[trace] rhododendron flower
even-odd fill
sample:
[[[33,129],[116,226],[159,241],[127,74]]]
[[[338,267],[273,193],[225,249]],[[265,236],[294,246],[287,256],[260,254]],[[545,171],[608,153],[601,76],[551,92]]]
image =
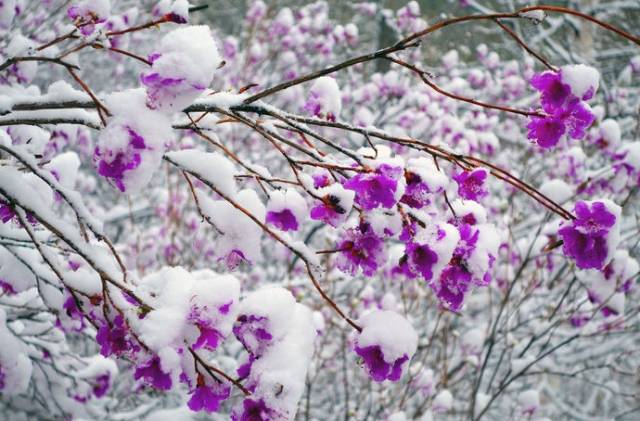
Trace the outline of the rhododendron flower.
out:
[[[414,208],[419,209],[430,204],[433,194],[442,192],[448,183],[448,179],[436,166],[433,161],[426,158],[414,158],[409,160],[404,175],[406,186],[404,194],[400,201]]]
[[[577,218],[568,225],[561,227],[558,232],[563,241],[563,250],[566,255],[574,259],[578,267],[582,269],[601,269],[608,263],[618,242],[619,232],[619,225],[617,224],[621,211],[620,207],[608,200],[588,202],[582,201],[577,202],[574,208]]]
[[[12,208],[8,203],[1,200],[0,201],[0,220],[4,223],[6,223],[12,220],[16,215]]]
[[[93,393],[96,398],[100,398],[104,396],[107,392],[111,385],[111,373],[106,373],[101,375],[94,379]]]
[[[129,127],[124,126],[119,129],[123,130],[122,136],[128,137],[128,147],[122,151],[105,150],[101,150],[99,146],[95,148],[95,157],[98,173],[103,176],[112,180],[116,187],[122,192],[126,190],[124,182],[124,173],[128,171],[136,169],[141,163],[141,150],[145,150],[145,141],[141,136]]]
[[[232,411],[231,417],[232,421],[261,421],[276,420],[280,418],[275,411],[267,406],[263,399],[256,400],[248,398],[243,401],[239,414],[237,410]]]
[[[558,72],[547,71],[533,76],[530,83],[535,88],[541,92],[541,101],[542,107],[547,116],[542,117],[532,116],[528,126],[529,132],[528,137],[535,140],[542,148],[548,148],[556,145],[562,136],[567,132],[571,138],[580,139],[584,137],[585,131],[595,120],[595,116],[589,107],[584,101],[591,99],[597,90],[599,82],[599,74],[595,69],[582,65],[563,66]]]
[[[156,389],[165,390],[171,389],[172,385],[171,375],[163,371],[160,359],[157,355],[147,361],[137,366],[134,375],[134,379],[137,380],[142,379]]]
[[[67,15],[72,19],[82,34],[86,36],[90,35],[94,32],[96,24],[105,22],[110,13],[111,4],[109,0],[84,0],[78,4],[70,7],[67,12]]]
[[[371,228],[369,224],[363,223],[356,228],[349,228],[344,233],[344,238],[338,244],[336,249],[340,251],[336,257],[336,264],[338,268],[344,272],[355,275],[360,267],[365,276],[373,276],[379,267],[384,263],[386,256],[383,239],[378,236]]]
[[[151,108],[157,108],[172,112],[179,111],[189,105],[208,87],[212,80],[215,71],[221,60],[209,28],[205,26],[190,26],[171,31],[163,37],[157,52],[153,53],[149,58],[152,63],[151,69],[141,75],[141,81],[146,87],[148,98],[148,103]]]
[[[335,121],[339,115],[342,107],[341,92],[334,78],[328,77],[320,77],[315,81],[310,90],[309,97],[303,108],[313,116],[317,116],[331,121]]]
[[[307,208],[305,200],[296,190],[289,189],[285,192],[277,191],[272,192],[267,207],[266,222],[283,231],[294,231],[298,230],[299,226],[307,212]]]
[[[354,350],[362,358],[368,373],[374,381],[381,382],[385,380],[398,381],[402,374],[405,363],[411,359],[417,347],[417,335],[408,321],[396,312],[376,310],[363,316],[359,321],[362,327],[362,331],[356,335],[354,343]]]
[[[266,317],[253,315],[249,315],[242,314],[238,318],[233,328],[233,332],[236,337],[243,345],[248,352],[258,357],[262,355],[264,351],[271,343],[273,336],[269,331],[269,321]]]
[[[98,334],[96,336],[96,341],[100,346],[100,353],[107,358],[110,355],[121,355],[132,349],[132,345],[128,337],[127,328],[123,315],[118,314],[111,323],[103,323],[98,330]]]
[[[484,186],[488,173],[487,169],[481,168],[477,168],[471,171],[464,171],[454,176],[453,179],[458,183],[458,193],[461,198],[471,200],[477,201],[481,198],[486,196],[488,193]]]
[[[107,126],[101,130],[94,153],[94,160],[98,173],[105,177],[117,187],[122,192],[126,191],[132,193],[139,191],[152,180],[155,170],[160,166],[166,143],[172,141],[173,133],[170,123],[165,114],[149,109],[146,105],[145,92],[141,88],[115,93],[107,97],[106,104],[113,115],[107,121]]]
[[[311,218],[315,220],[319,220],[329,224],[334,227],[337,227],[344,223],[348,215],[352,208],[355,195],[354,191],[346,190],[341,185],[337,183],[318,190],[318,195],[322,196],[322,201],[312,208],[310,214]]]
[[[231,391],[230,385],[226,383],[210,382],[213,384],[206,384],[202,376],[203,375],[198,375],[198,386],[192,391],[192,395],[187,404],[192,411],[199,411],[203,410],[209,413],[216,412],[219,408],[221,402],[229,398]]]
[[[346,189],[352,190],[356,193],[355,198],[356,203],[365,210],[371,210],[381,206],[388,209],[393,207],[398,201],[396,193],[398,190],[398,181],[403,172],[401,167],[394,166],[387,164],[382,164],[370,173],[359,173],[348,180],[343,184]]]

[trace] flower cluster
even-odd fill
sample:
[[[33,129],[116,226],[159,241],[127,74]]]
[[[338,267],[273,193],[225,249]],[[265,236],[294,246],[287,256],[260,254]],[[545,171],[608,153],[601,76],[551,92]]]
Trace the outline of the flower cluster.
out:
[[[74,20],[74,24],[78,27],[81,33],[86,36],[91,35],[95,30],[97,24],[104,23],[109,16],[111,7],[110,0],[84,0],[78,4],[70,7],[67,12],[68,17]]]
[[[357,334],[354,341],[354,350],[362,359],[369,375],[375,382],[381,382],[386,380],[399,381],[405,366],[415,353],[417,346],[418,336],[409,322],[397,313],[389,311],[380,311],[376,310],[361,317],[359,321],[363,330]]]
[[[543,117],[532,116],[528,126],[529,132],[528,138],[535,140],[540,147],[547,148],[555,146],[567,131],[571,138],[580,139],[584,137],[585,131],[595,120],[595,116],[589,106],[584,102],[590,99],[595,95],[599,82],[599,73],[593,68],[583,65],[569,65],[562,67],[558,72],[548,71],[534,75],[531,81],[531,85],[541,92],[541,100],[542,108],[547,115]]]
[[[596,201],[578,201],[574,208],[576,218],[569,223],[561,227],[558,232],[563,241],[563,250],[565,255],[575,260],[577,267],[581,269],[602,269],[611,259],[619,240],[619,222],[621,211],[619,206],[607,199]]]

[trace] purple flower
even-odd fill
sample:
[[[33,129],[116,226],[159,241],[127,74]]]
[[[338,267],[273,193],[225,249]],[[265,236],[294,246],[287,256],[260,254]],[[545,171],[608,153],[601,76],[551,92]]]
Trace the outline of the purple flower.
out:
[[[542,73],[536,74],[532,77],[530,83],[536,89],[541,92],[541,103],[545,111],[552,114],[557,108],[562,108],[567,100],[572,96],[570,86],[562,82],[560,73],[547,71]]]
[[[197,340],[193,345],[193,349],[198,349],[202,347],[212,350],[216,349],[219,343],[224,337],[215,329],[199,324],[198,326],[200,331],[200,334]]]
[[[97,377],[93,386],[93,393],[96,398],[100,398],[104,396],[108,390],[111,384],[111,378],[110,373],[106,373]]]
[[[433,267],[438,261],[438,255],[426,244],[419,244],[412,242],[407,244],[405,252],[408,258],[408,267],[413,271],[420,273],[424,279],[428,281],[434,276],[432,271]]]
[[[199,411],[203,410],[210,414],[219,410],[220,402],[230,397],[230,386],[225,383],[217,383],[214,385],[207,385],[200,374],[198,377],[198,384],[191,396],[187,404],[192,411]]]
[[[572,92],[570,86],[562,81],[562,71],[557,73],[551,72],[546,72],[534,75],[531,80],[531,85],[541,92],[541,102],[543,110],[548,114],[544,117],[532,116],[527,127],[529,131],[528,138],[534,140],[543,148],[549,148],[556,145],[566,132],[571,138],[578,139],[584,138],[586,129],[595,121],[595,116],[582,100],[591,98],[594,92],[585,92],[581,98],[576,97]]]
[[[0,220],[5,224],[13,219],[16,215],[13,209],[8,203],[1,200],[0,201]]]
[[[12,295],[16,294],[16,291],[13,285],[1,278],[0,279],[0,290],[3,294]]]
[[[267,347],[271,345],[273,337],[269,330],[269,322],[268,318],[261,316],[241,314],[237,319],[232,331],[236,337],[243,345],[248,352],[258,357],[262,355]]]
[[[120,356],[131,349],[132,349],[132,345],[130,341],[127,337],[127,328],[124,319],[122,315],[117,315],[111,324],[106,322],[99,327],[96,337],[97,342],[100,346],[100,353],[105,357],[112,355]]]
[[[438,282],[431,286],[441,303],[445,304],[451,311],[458,311],[462,306],[466,292],[469,290],[472,276],[465,267],[459,264],[449,264],[443,271]]]
[[[402,168],[387,164],[383,164],[370,173],[359,173],[344,183],[346,189],[352,190],[356,193],[355,200],[364,210],[371,210],[381,206],[388,209],[392,208],[397,202],[395,195],[398,188],[398,180],[403,172]]]
[[[312,219],[322,221],[329,224],[334,227],[338,227],[344,221],[346,214],[346,210],[341,206],[340,199],[336,196],[330,194],[323,197],[322,202],[311,209],[310,215]]]
[[[409,357],[405,355],[397,359],[392,363],[387,363],[384,358],[384,355],[380,346],[378,345],[367,346],[362,348],[356,345],[355,347],[355,351],[362,359],[372,379],[377,382],[381,382],[385,380],[397,381],[401,378],[403,364],[408,361]]]
[[[171,389],[172,381],[170,374],[164,372],[161,367],[160,357],[154,356],[149,360],[136,367],[134,374],[134,379],[137,380],[142,378],[156,389],[165,390]]]
[[[272,211],[267,212],[266,218],[266,222],[267,222],[273,225],[277,228],[284,231],[296,231],[299,226],[298,222],[293,212],[289,209],[284,209],[278,212]]]
[[[0,391],[4,389],[6,385],[5,382],[5,374],[2,366],[0,364]]]
[[[578,267],[582,269],[600,269],[606,264],[609,253],[608,237],[616,222],[616,215],[602,202],[595,201],[590,204],[583,201],[578,201],[574,208],[577,218],[572,223],[561,228],[557,233],[562,237],[564,254],[575,260]]]
[[[386,258],[384,247],[383,240],[376,235],[369,225],[365,223],[356,228],[351,228],[345,231],[344,238],[338,245],[339,254],[336,258],[336,265],[340,270],[353,276],[358,272],[359,266],[365,276],[372,276],[376,271],[384,262]]]
[[[89,2],[85,1],[77,5],[71,6],[67,11],[67,16],[74,20],[74,24],[79,28],[81,33],[85,36],[91,35],[95,29],[95,25],[106,21],[106,18],[109,13],[109,2]]]
[[[416,172],[406,171],[405,173],[406,189],[400,201],[408,205],[413,208],[419,209],[430,204],[431,202],[430,197],[432,193],[429,187]]]
[[[128,145],[125,150],[113,151],[101,149],[96,146],[94,156],[99,174],[111,180],[120,191],[124,192],[126,189],[124,181],[124,173],[128,171],[136,169],[141,163],[141,151],[145,149],[145,141],[139,134],[129,127],[124,126],[128,139]]]
[[[484,186],[488,173],[484,168],[477,168],[472,171],[464,171],[454,176],[453,179],[458,183],[458,195],[464,199],[477,201],[488,194]]]
[[[528,138],[536,140],[538,145],[544,148],[549,148],[555,146],[566,131],[566,127],[562,119],[551,116],[552,117],[532,117],[527,127],[529,129]]]
[[[235,410],[231,415],[232,421],[270,421],[278,419],[277,414],[274,410],[268,407],[262,399],[256,400],[248,398],[243,401],[241,412],[238,414]]]
[[[243,262],[249,262],[242,251],[238,249],[233,249],[227,254],[219,258],[218,261],[223,261],[229,270],[234,270]]]

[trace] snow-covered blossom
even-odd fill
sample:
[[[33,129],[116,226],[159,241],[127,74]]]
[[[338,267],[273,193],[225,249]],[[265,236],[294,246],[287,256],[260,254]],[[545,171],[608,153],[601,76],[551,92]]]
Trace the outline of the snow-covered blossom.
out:
[[[588,105],[584,102],[592,98],[596,93],[599,83],[599,73],[593,68],[583,65],[570,65],[562,67],[558,72],[547,71],[536,75],[531,79],[531,85],[542,93],[541,98],[542,108],[547,115],[543,117],[532,116],[528,126],[530,139],[534,139],[542,148],[549,148],[556,145],[564,134],[568,132],[570,138],[579,139],[584,137],[586,129],[594,122],[595,116]]]
[[[453,179],[458,183],[458,193],[461,198],[471,200],[477,201],[488,194],[484,186],[486,180],[489,172],[483,168],[477,168],[471,171],[464,171],[454,176]]]
[[[289,189],[285,192],[279,191],[275,191],[270,195],[270,199],[267,205],[266,222],[283,231],[296,231],[300,226],[307,212],[307,207],[304,199],[295,189]]]
[[[363,329],[354,339],[354,350],[362,359],[369,375],[375,382],[381,382],[385,380],[398,381],[405,367],[416,351],[418,337],[410,323],[403,317],[397,313],[389,311],[376,311],[364,315],[359,321]]]
[[[365,210],[371,210],[378,207],[391,208],[396,204],[399,198],[397,193],[401,190],[398,179],[402,176],[403,171],[401,167],[390,165],[392,164],[383,163],[370,173],[358,173],[344,183],[344,187],[355,192],[355,202]]]
[[[210,85],[215,71],[221,60],[216,44],[213,39],[209,28],[205,26],[190,26],[173,30],[163,37],[156,52],[150,55],[149,60],[152,64],[151,69],[141,75],[141,81],[146,87],[148,102],[150,108],[173,112],[179,111],[192,103]]]
[[[563,251],[569,257],[575,260],[577,266],[582,269],[601,269],[610,261],[619,241],[619,221],[621,214],[621,210],[619,206],[607,199],[593,201],[578,201],[574,208],[576,219],[562,226],[558,232],[563,241]]]
[[[308,99],[303,108],[313,116],[317,116],[334,122],[339,117],[342,106],[341,92],[335,79],[328,77],[320,77],[315,81],[310,90]]]
[[[74,20],[74,24],[78,27],[81,33],[86,36],[91,35],[94,31],[97,24],[105,22],[109,16],[111,7],[110,0],[85,0],[71,6],[66,13],[70,18]]]
[[[384,263],[386,256],[383,239],[379,237],[368,223],[362,223],[354,228],[348,228],[344,233],[341,240],[337,244],[338,255],[336,257],[336,264],[339,269],[352,275],[356,274],[360,268],[365,276],[372,276],[380,266]]]
[[[94,153],[94,160],[98,174],[106,178],[122,192],[136,192],[145,187],[152,179],[155,171],[160,165],[165,148],[165,144],[172,140],[172,130],[166,117],[162,114],[149,109],[145,105],[144,91],[139,89],[112,94],[106,102],[114,115],[107,120],[107,127],[100,132],[97,145]]]
[[[312,219],[322,221],[329,224],[334,227],[339,227],[347,218],[353,206],[355,191],[347,190],[339,183],[335,183],[317,190],[318,195],[323,199],[311,209],[310,215]]]

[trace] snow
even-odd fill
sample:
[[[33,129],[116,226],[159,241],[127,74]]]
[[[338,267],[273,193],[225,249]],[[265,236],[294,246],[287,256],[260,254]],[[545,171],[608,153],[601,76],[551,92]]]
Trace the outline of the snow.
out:
[[[533,412],[539,408],[540,404],[540,398],[539,393],[536,389],[531,389],[520,393],[518,397],[518,402],[522,407],[523,412]]]
[[[532,20],[536,23],[539,23],[543,21],[546,17],[546,13],[542,10],[532,10],[528,11],[519,13],[520,17]]]
[[[600,134],[603,139],[611,146],[615,147],[619,145],[621,140],[621,130],[619,125],[617,121],[612,119],[605,119],[600,125]]]
[[[194,173],[208,182],[225,195],[232,197],[236,195],[236,184],[234,176],[237,174],[233,164],[225,157],[218,153],[208,153],[192,149],[187,150],[167,152],[166,157],[186,171]]]
[[[158,48],[159,57],[153,61],[153,65],[149,74],[157,74],[166,79],[180,81],[180,91],[174,92],[167,97],[160,97],[154,105],[169,112],[179,111],[192,103],[211,82],[215,71],[222,60],[208,26],[195,26],[181,27],[170,32],[163,37]]]
[[[320,105],[322,113],[326,115],[332,114],[335,118],[339,118],[342,107],[341,91],[335,79],[327,76],[317,78],[310,90],[311,95],[317,100]]]
[[[561,80],[569,86],[573,95],[581,99],[586,100],[590,99],[596,92],[598,88],[600,75],[598,71],[594,68],[583,64],[577,64],[575,65],[568,65],[561,67]]]
[[[562,204],[568,201],[574,194],[572,188],[564,181],[560,179],[554,179],[544,182],[539,190],[543,194],[558,204]]]
[[[445,389],[439,392],[434,399],[432,405],[432,410],[435,412],[446,412],[450,410],[453,404],[453,397],[450,391]]]
[[[624,155],[623,162],[632,167],[636,171],[640,171],[640,142],[630,142],[632,143],[627,143],[620,148],[617,152],[618,155]]]
[[[409,322],[402,316],[396,312],[383,310],[375,310],[361,317],[358,321],[363,330],[358,336],[357,341],[359,347],[364,348],[370,346],[379,345],[384,356],[386,362],[392,364],[397,360],[406,355],[410,360],[417,348],[418,337],[415,331]]]
[[[268,318],[268,331],[273,337],[265,351],[252,365],[248,383],[258,383],[251,396],[263,399],[267,406],[282,413],[284,419],[294,419],[299,401],[305,389],[305,382],[308,366],[313,353],[313,346],[316,335],[312,313],[306,306],[295,302],[290,291],[272,284],[253,292],[242,301],[239,313]]]
[[[107,127],[100,132],[97,144],[100,149],[108,154],[107,161],[116,157],[118,152],[126,152],[129,147],[129,137],[126,129],[131,129],[143,138],[145,148],[139,151],[141,159],[139,166],[132,170],[124,172],[124,182],[127,192],[134,193],[141,191],[154,177],[155,171],[159,168],[166,145],[173,140],[174,134],[169,120],[163,113],[149,109],[146,104],[146,97],[143,89],[133,89],[109,95],[105,101],[107,108],[112,112],[112,116],[107,121]]]
[[[219,231],[224,235],[224,239],[217,241],[215,245],[216,254],[222,258],[235,249],[241,250],[249,262],[255,262],[259,260],[261,255],[261,246],[262,228],[243,212],[224,200],[215,201],[198,191],[198,196],[204,213],[208,216]],[[261,223],[265,221],[266,210],[256,192],[250,189],[245,189],[240,191],[234,199],[236,203],[247,211]]]
[[[300,224],[306,219],[308,211],[307,205],[304,198],[294,189],[287,189],[286,191],[276,190],[270,193],[270,198],[266,208],[267,212],[280,212],[288,208],[292,212],[299,224]]]
[[[18,395],[25,392],[31,380],[32,368],[32,364],[23,346],[8,328],[6,314],[4,309],[0,308],[0,342],[2,345],[0,348],[0,367],[2,367],[3,381],[2,394],[8,396]]]

